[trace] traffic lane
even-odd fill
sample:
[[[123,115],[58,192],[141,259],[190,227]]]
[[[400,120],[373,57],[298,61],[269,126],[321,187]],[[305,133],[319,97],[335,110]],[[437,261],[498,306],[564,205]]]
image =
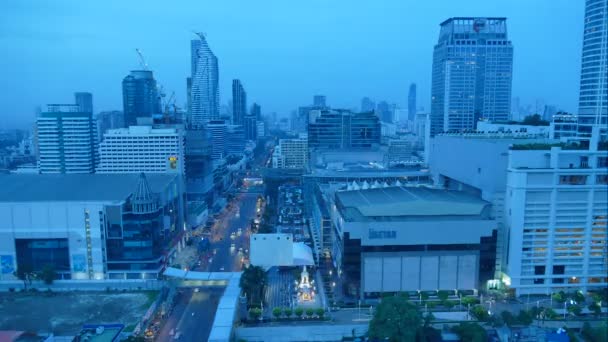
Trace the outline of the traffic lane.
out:
[[[206,341],[210,333],[218,303],[223,293],[224,288],[201,288],[199,292],[194,292],[191,297],[176,330],[182,334],[181,340],[188,341],[200,340],[201,341]]]
[[[183,316],[187,306],[192,296],[193,292],[191,289],[183,289],[181,294],[178,294],[177,300],[171,314],[167,319],[160,331],[155,341],[167,341],[173,338],[170,333],[171,331],[175,332],[175,329]]]

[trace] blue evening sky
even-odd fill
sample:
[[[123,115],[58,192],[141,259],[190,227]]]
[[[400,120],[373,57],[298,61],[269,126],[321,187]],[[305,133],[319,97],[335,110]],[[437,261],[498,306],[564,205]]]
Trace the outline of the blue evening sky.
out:
[[[33,121],[35,107],[50,103],[71,103],[74,91],[89,91],[93,93],[95,111],[122,109],[121,80],[130,70],[138,68],[137,48],[141,49],[156,78],[166,89],[175,91],[180,105],[185,103],[185,78],[189,75],[191,29],[206,32],[210,46],[218,57],[220,70],[220,99],[224,105],[231,97],[231,79],[241,78],[250,100],[260,102],[264,113],[275,111],[283,117],[298,106],[311,103],[313,94],[325,94],[333,107],[358,107],[363,96],[378,100],[385,99],[405,107],[410,81],[418,84],[418,105],[429,109],[432,53],[438,34],[440,22],[452,16],[504,16],[508,18],[509,35],[515,48],[513,84],[513,96],[520,96],[522,104],[533,104],[538,98],[569,111],[576,111],[577,106],[584,5],[582,0],[243,0],[155,1],[99,0],[3,0],[0,4],[0,92],[1,96],[0,127],[23,126]]]

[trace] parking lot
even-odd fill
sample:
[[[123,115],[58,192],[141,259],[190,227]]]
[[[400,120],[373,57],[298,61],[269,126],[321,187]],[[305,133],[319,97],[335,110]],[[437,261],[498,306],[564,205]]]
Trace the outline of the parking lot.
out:
[[[120,323],[125,324],[127,330],[134,327],[148,309],[157,296],[157,292],[109,292],[71,292],[67,293],[42,291],[35,293],[5,293],[0,295],[0,330],[51,331],[58,335],[75,335],[80,331],[83,324],[112,323]]]
[[[279,187],[279,194],[277,216],[277,233],[292,233],[295,241],[305,241],[309,238],[308,233],[305,229],[304,215],[304,202],[301,187],[294,185],[284,185]]]

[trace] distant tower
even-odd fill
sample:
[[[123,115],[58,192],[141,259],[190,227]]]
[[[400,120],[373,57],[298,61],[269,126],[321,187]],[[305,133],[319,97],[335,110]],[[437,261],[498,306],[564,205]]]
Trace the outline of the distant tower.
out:
[[[137,124],[137,117],[146,117],[151,118],[153,114],[160,113],[157,88],[157,83],[153,76],[153,72],[149,70],[137,70],[129,72],[131,73],[122,80],[124,124],[127,126],[132,126]]]
[[[580,84],[578,123],[580,137],[591,137],[591,125],[599,125],[606,127],[608,119],[608,0],[586,0],[584,34],[583,38],[582,61]]]
[[[507,36],[506,18],[456,17],[442,22],[438,42],[434,47],[432,77],[431,102],[431,135],[446,131],[459,131],[475,129],[477,121],[482,118],[492,121],[505,121],[509,119],[511,108],[512,65],[513,57],[513,46]]]
[[[371,98],[365,97],[361,100],[361,107],[360,111],[363,112],[372,112],[375,110],[376,106],[375,102],[370,99]]]
[[[251,116],[253,116],[257,119],[255,120],[261,120],[261,106],[256,103],[253,103],[251,109]]]
[[[218,61],[216,57],[209,47],[204,34],[197,33],[199,39],[191,40],[191,74],[190,107],[190,118],[189,122],[192,127],[201,127],[208,122],[219,118],[220,109],[219,90],[219,76]]]
[[[322,95],[315,95],[313,98],[313,106],[316,107],[321,107],[325,108],[326,106],[326,96]]]
[[[93,103],[92,94],[87,92],[77,92],[74,94],[75,98],[75,102],[79,107],[80,108],[80,112],[84,112],[93,113]]]
[[[408,101],[408,120],[413,122],[415,120],[416,110],[416,84],[412,82],[409,88]]]
[[[233,98],[232,103],[233,107],[232,112],[232,123],[236,125],[244,125],[244,118],[247,113],[247,106],[246,93],[239,79],[234,79],[232,83],[232,96]]]

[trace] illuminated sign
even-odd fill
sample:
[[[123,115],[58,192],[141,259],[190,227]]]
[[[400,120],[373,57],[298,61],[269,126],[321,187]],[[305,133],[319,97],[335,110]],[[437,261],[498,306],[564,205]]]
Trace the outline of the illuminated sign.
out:
[[[379,230],[369,229],[369,239],[396,239],[396,231],[392,230]]]
[[[176,169],[177,167],[177,160],[178,160],[177,156],[170,156],[169,158],[170,168],[172,169]]]

